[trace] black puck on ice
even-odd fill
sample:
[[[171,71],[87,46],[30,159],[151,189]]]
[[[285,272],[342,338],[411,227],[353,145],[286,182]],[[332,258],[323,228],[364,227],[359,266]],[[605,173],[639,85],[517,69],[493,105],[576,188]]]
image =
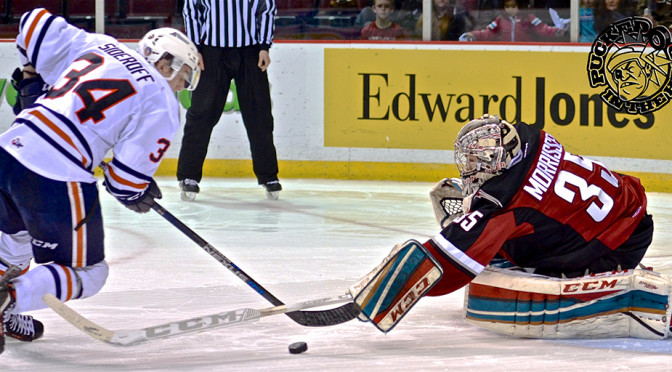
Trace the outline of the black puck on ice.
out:
[[[288,348],[290,353],[293,354],[299,354],[304,352],[308,350],[307,343],[305,342],[297,342],[290,344]]]

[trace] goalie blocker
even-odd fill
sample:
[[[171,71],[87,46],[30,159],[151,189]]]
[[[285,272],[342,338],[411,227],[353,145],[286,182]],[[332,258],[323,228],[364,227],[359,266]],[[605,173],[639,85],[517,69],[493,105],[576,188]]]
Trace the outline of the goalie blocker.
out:
[[[666,339],[670,334],[670,294],[672,281],[664,276],[653,271],[636,269],[595,274],[577,278],[554,278],[489,266],[470,283],[465,291],[465,316],[468,323],[494,332],[518,337],[551,339],[632,337],[647,339]]]
[[[380,330],[385,333],[393,329],[417,302],[441,277],[443,272],[440,266],[418,241],[410,240],[402,244],[397,244],[383,262],[349,289],[354,301],[361,309],[360,319],[370,321]]]

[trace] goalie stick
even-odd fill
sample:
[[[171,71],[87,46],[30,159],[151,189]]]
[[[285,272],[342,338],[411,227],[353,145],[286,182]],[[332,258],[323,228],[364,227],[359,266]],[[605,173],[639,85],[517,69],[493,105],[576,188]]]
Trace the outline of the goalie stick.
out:
[[[287,314],[305,309],[352,301],[352,297],[348,295],[321,299],[261,309],[246,308],[170,322],[140,329],[122,330],[111,330],[97,324],[86,318],[50,294],[45,294],[42,301],[64,319],[91,337],[111,345],[124,347],[133,346],[154,340],[172,338],[218,328],[227,327],[256,321],[263,317],[279,314]]]

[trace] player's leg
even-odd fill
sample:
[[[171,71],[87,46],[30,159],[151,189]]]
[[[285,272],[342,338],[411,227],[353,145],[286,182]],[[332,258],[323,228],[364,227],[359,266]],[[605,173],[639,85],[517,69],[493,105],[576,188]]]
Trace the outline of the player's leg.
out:
[[[240,48],[242,60],[240,72],[235,76],[240,107],[250,146],[253,168],[259,184],[265,188],[268,199],[277,199],[282,188],[278,179],[278,167],[276,150],[273,137],[274,123],[271,107],[270,89],[267,72],[261,71],[257,65],[259,57],[259,47]]]
[[[46,307],[41,299],[44,294],[50,293],[63,301],[91,296],[100,290],[107,276],[107,266],[104,260],[104,235],[101,209],[97,202],[98,190],[95,183],[66,182],[53,181],[34,175],[37,179],[31,202],[24,196],[17,197],[17,203],[26,223],[27,229],[30,234],[33,254],[36,263],[44,265],[35,268],[13,281],[17,297],[16,312],[32,310]]]
[[[21,169],[17,169],[18,162],[4,151],[0,149],[0,276],[3,276],[0,286],[0,353],[4,348],[5,328],[10,336],[18,336],[13,331],[19,326],[24,327],[27,332],[18,332],[22,340],[24,335],[30,340],[41,336],[43,332],[43,324],[29,316],[9,313],[9,309],[15,305],[15,297],[10,281],[19,275],[25,273],[28,269],[32,255],[31,238],[26,230],[25,224],[17,206],[12,198],[12,194],[18,194],[21,188],[17,189],[13,180],[21,175]],[[10,268],[17,268],[16,272],[10,272]],[[26,184],[21,187],[28,187]]]
[[[9,323],[5,323],[8,335],[27,341],[40,337],[42,332],[41,325],[21,313],[47,307],[42,301],[42,296],[49,293],[63,301],[91,296],[101,289],[108,275],[107,265],[104,260],[103,227],[101,210],[97,202],[98,190],[95,183],[64,182],[51,180],[37,175],[14,161],[15,170],[14,175],[9,177],[8,186],[10,190],[30,190],[30,192],[17,192],[11,195],[11,199],[22,219],[29,234],[29,238],[3,241],[6,250],[14,252],[25,252],[27,244],[32,251],[36,263],[43,264],[14,279],[10,283],[11,302],[5,311],[9,318]]]
[[[3,327],[8,335],[26,341],[30,341],[40,337],[43,333],[43,324],[31,316],[5,311],[11,309],[14,305],[15,294],[12,293],[13,289],[9,281],[27,273],[32,255],[31,238],[26,230],[13,234],[8,234],[0,231],[0,276],[8,272],[11,266],[19,269],[16,273],[7,278],[7,283],[0,288],[0,303],[2,303],[0,311]]]
[[[187,112],[182,142],[178,158],[177,177],[181,191],[181,199],[189,201],[194,200],[200,189],[198,185],[202,177],[202,171],[213,129],[219,120],[226,102],[231,78],[226,71],[224,64],[228,63],[224,57],[224,48],[204,46],[202,52],[205,68],[202,73],[197,89],[191,93],[191,105]]]

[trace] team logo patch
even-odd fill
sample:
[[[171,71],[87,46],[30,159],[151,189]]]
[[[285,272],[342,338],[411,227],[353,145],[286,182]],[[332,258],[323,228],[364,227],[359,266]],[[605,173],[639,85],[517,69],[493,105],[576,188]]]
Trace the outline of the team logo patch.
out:
[[[12,145],[17,148],[21,148],[25,145],[23,145],[20,137],[16,137],[11,140],[11,145]]]
[[[635,114],[643,114],[659,110],[672,99],[672,88],[670,84],[671,62],[671,45],[672,35],[669,29],[663,26],[653,26],[651,21],[643,17],[629,17],[612,24],[600,33],[593,44],[589,55],[587,70],[591,88],[604,86],[605,90],[600,94],[603,101],[617,111]]]

